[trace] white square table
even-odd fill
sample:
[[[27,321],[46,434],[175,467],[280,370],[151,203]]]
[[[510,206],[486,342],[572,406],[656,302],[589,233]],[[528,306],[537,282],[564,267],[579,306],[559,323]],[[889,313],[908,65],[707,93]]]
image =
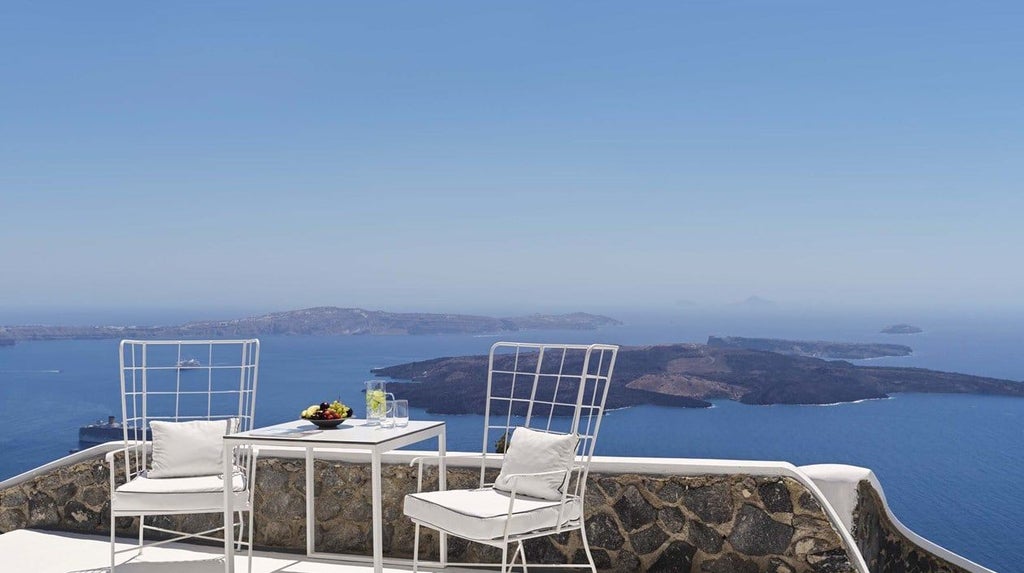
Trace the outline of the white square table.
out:
[[[315,451],[331,449],[365,451],[371,454],[371,466],[373,553],[372,561],[375,573],[381,573],[383,566],[382,541],[382,519],[381,456],[388,451],[436,437],[438,441],[439,465],[439,489],[444,490],[446,486],[445,441],[445,423],[441,421],[410,421],[406,427],[384,427],[367,425],[364,419],[348,419],[338,428],[321,430],[309,422],[298,420],[224,436],[224,475],[231,475],[234,447],[254,445],[300,447],[305,449],[306,521],[307,556],[334,559],[350,559],[357,556],[343,556],[315,551],[314,464]],[[225,487],[225,565],[227,573],[232,573],[234,569],[233,521],[230,491]],[[446,561],[446,539],[441,535],[441,553],[442,563]]]

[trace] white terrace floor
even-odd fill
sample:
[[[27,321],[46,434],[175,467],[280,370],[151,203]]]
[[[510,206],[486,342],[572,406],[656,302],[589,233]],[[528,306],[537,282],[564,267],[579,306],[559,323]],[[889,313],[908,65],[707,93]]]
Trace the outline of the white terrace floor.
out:
[[[107,537],[31,530],[17,530],[0,535],[0,573],[107,573],[109,569],[109,541]],[[220,573],[224,571],[223,552],[215,547],[180,544],[168,544],[164,546],[147,548],[141,557],[129,551],[118,556],[117,573]],[[253,558],[252,573],[369,573],[373,568],[368,564],[355,564],[309,559],[299,555],[256,551]],[[237,556],[236,561],[236,572],[245,573],[247,565],[245,556]],[[384,573],[407,573],[411,568],[385,565]],[[465,573],[484,570],[448,567],[445,573]],[[119,538],[118,549],[130,547],[127,539]],[[419,567],[421,571],[431,571],[430,568]]]

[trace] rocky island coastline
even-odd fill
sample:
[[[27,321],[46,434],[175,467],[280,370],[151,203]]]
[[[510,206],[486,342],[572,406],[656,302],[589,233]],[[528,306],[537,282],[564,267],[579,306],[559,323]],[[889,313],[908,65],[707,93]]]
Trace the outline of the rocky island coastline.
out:
[[[608,409],[647,404],[687,407],[710,407],[712,399],[728,399],[747,404],[827,404],[886,398],[892,393],[904,392],[989,394],[1024,397],[1024,383],[1013,381],[917,368],[860,366],[839,360],[829,360],[739,348],[718,347],[701,344],[668,344],[622,348],[618,357],[607,404]],[[375,369],[373,374],[402,382],[389,385],[389,390],[432,413],[447,414],[483,414],[486,391],[487,355],[439,358]]]
[[[736,348],[767,351],[788,355],[818,358],[851,360],[890,357],[908,356],[912,354],[912,347],[895,344],[834,342],[820,341],[805,341],[765,338],[725,337],[708,336],[707,346],[723,348]]]
[[[353,308],[316,307],[237,319],[188,322],[180,325],[166,326],[59,326],[37,325],[0,327],[0,339],[21,340],[104,339],[124,338],[143,339],[205,339],[251,337],[269,335],[300,335],[323,336],[376,335],[485,334],[545,329],[588,330],[622,324],[618,320],[605,316],[583,313],[550,315],[542,314],[504,318],[460,314],[394,313]]]

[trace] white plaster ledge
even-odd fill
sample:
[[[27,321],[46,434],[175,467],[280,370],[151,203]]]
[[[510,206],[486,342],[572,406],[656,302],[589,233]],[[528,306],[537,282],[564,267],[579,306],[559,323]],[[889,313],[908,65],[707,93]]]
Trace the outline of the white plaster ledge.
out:
[[[106,452],[124,448],[124,441],[118,441],[101,444],[78,451],[4,480],[0,482],[0,490],[12,487],[65,466],[75,464],[97,456],[102,457]]]
[[[797,469],[813,481],[834,509],[847,530],[852,532],[853,516],[858,500],[858,486],[860,481],[867,480],[879,495],[884,511],[895,528],[909,540],[923,550],[973,573],[995,573],[994,571],[971,561],[932,542],[915,533],[900,522],[890,509],[880,482],[870,469],[854,466],[838,464],[819,464],[815,465],[802,466]]]
[[[871,470],[854,466],[835,464],[820,464],[816,465],[801,466],[799,469],[815,483],[838,514],[844,526],[849,530],[853,531],[853,515],[858,502],[857,488],[860,481],[873,477]]]

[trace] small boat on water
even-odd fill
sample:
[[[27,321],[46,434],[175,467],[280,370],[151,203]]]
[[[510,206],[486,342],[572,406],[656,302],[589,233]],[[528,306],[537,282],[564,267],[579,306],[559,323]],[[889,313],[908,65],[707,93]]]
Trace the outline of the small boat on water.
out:
[[[91,424],[84,425],[79,428],[79,445],[87,447],[93,445],[114,441],[124,440],[124,428],[122,424],[116,420],[116,416],[108,416],[107,421],[99,420]],[[148,428],[143,439],[147,440],[151,440],[151,434]],[[129,439],[133,438],[131,430],[130,431]]]
[[[180,369],[191,369],[198,368],[202,366],[201,362],[196,358],[190,358],[186,359],[178,360],[177,367]]]

